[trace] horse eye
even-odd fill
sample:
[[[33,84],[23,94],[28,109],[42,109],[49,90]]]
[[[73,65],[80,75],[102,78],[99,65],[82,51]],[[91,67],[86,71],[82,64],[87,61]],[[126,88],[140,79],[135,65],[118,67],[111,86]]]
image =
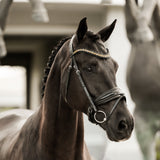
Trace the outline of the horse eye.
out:
[[[91,73],[91,72],[95,73],[97,69],[97,62],[92,62],[94,63],[90,63],[84,66],[84,68],[83,68],[85,72]]]
[[[92,72],[92,67],[88,67],[87,70],[88,72]]]

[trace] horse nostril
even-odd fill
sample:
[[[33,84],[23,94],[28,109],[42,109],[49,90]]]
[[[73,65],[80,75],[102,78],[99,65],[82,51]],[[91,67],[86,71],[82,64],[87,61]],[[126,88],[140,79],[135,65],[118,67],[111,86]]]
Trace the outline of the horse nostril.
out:
[[[126,122],[127,121],[121,120],[118,126],[118,130],[120,131],[124,131],[128,129],[128,126]]]

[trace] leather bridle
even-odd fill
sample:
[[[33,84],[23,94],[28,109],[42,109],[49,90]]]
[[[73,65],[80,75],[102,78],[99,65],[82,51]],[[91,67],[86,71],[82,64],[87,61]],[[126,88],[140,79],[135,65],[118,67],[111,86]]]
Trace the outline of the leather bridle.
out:
[[[90,103],[90,105],[88,109],[88,118],[92,123],[101,124],[108,121],[116,108],[117,108],[118,104],[122,98],[126,100],[125,96],[120,90],[118,87],[115,87],[105,92],[99,96],[93,101],[93,100],[82,78],[81,74],[74,56],[78,53],[81,52],[85,52],[94,56],[96,56],[100,58],[108,58],[111,56],[108,54],[104,55],[85,49],[80,49],[73,51],[73,40],[75,36],[73,36],[70,41],[69,46],[71,56],[70,56],[72,59],[70,66],[69,64],[68,72],[68,76],[66,84],[65,94],[65,98],[67,102],[67,97],[68,87],[70,75],[71,69],[74,69],[77,75],[81,85]],[[116,100],[111,110],[108,114],[107,116],[104,111],[97,109],[96,105],[97,106],[99,106],[109,102],[113,100]],[[99,114],[101,114],[102,120],[99,120],[97,116]]]

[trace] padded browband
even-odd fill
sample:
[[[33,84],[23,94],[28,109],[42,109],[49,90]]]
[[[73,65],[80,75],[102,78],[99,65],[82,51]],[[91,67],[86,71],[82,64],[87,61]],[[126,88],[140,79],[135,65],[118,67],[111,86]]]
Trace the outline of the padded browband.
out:
[[[85,49],[78,49],[74,51],[72,55],[73,56],[78,53],[80,52],[84,52],[92,55],[100,58],[104,58],[105,59],[110,57],[110,55],[109,54],[103,55],[89,50]]]

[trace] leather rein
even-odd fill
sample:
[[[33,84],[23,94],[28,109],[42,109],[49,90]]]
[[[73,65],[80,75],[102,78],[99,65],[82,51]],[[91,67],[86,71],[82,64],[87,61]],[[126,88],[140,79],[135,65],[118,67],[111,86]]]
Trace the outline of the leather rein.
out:
[[[94,56],[105,59],[110,57],[110,54],[102,55],[86,49],[80,49],[73,51],[73,40],[75,36],[73,34],[73,36],[70,41],[69,46],[69,48],[72,60],[71,63],[68,68],[68,76],[66,84],[65,94],[65,98],[67,102],[67,97],[68,87],[70,75],[71,69],[74,69],[82,87],[88,100],[89,100],[90,104],[87,115],[88,115],[88,118],[92,123],[101,124],[108,121],[116,108],[117,108],[118,104],[122,98],[123,99],[127,100],[126,99],[125,95],[122,93],[118,87],[115,87],[105,92],[99,96],[93,101],[93,100],[82,78],[81,73],[79,69],[76,61],[74,56],[78,53],[81,52],[85,52]],[[106,115],[107,114],[103,111],[98,109],[97,108],[96,106],[99,106],[109,102],[113,100],[116,100],[110,112]],[[102,120],[99,120],[97,116],[99,114],[101,114],[103,118]]]

